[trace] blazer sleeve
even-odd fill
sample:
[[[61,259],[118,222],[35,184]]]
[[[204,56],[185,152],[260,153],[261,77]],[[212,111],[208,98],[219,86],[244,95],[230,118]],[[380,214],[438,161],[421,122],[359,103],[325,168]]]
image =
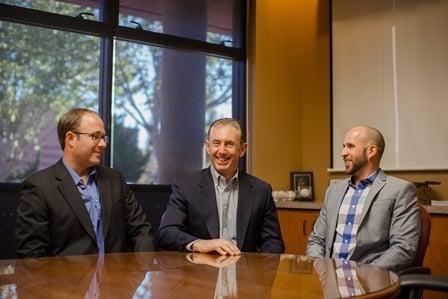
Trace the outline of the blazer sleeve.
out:
[[[326,246],[327,224],[327,211],[328,197],[330,193],[329,189],[327,189],[325,197],[324,204],[320,212],[320,214],[308,239],[306,254],[307,256],[320,257],[325,257],[326,251]]]
[[[157,237],[159,245],[163,250],[186,251],[186,245],[198,239],[198,238],[188,233],[187,222],[188,218],[188,202],[181,184],[178,180],[175,180],[172,185],[172,192],[168,201],[167,208],[162,217],[158,231]]]
[[[16,256],[19,258],[38,257],[49,256],[48,248],[50,241],[50,220],[49,211],[45,201],[44,195],[40,191],[36,184],[26,179],[23,183],[17,209],[17,214],[15,231],[16,251]]]
[[[134,247],[134,251],[154,251],[156,246],[155,245],[155,240],[152,232],[151,231],[151,225],[148,221],[144,212],[138,203],[132,191],[130,190],[123,177],[120,175],[121,182],[124,193],[125,211],[124,215],[127,228],[128,234],[132,243]]]
[[[267,193],[267,198],[265,206],[265,210],[262,225],[260,229],[260,239],[261,243],[260,250],[261,252],[272,253],[283,253],[285,249],[284,243],[282,238],[281,231],[276,208],[272,195],[272,190],[269,185]]]
[[[402,269],[410,265],[414,259],[416,254],[421,229],[420,214],[417,197],[414,185],[406,182],[399,192],[392,212],[390,230],[390,247],[385,251],[376,259],[371,262],[371,263],[380,267],[394,271]]]

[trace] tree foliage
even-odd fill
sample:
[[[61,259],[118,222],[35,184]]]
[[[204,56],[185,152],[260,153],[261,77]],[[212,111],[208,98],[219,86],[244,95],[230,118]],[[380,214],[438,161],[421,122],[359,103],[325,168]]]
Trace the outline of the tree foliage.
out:
[[[24,25],[0,21],[0,181],[22,179],[38,169],[43,156],[41,138],[44,131],[55,126],[60,115],[75,106],[90,108],[96,110],[98,106],[99,78],[100,38],[92,36]],[[160,48],[129,42],[115,41],[114,88],[113,109],[114,113],[113,130],[113,165],[124,172],[128,179],[141,183],[156,182],[158,167],[157,157],[154,152],[160,142],[161,76],[162,58],[164,51]],[[231,107],[232,87],[232,61],[208,56],[206,70],[206,85],[204,89],[206,96],[204,123],[208,123],[223,114],[222,107]],[[91,9],[65,3],[40,0],[36,1],[15,1],[16,4],[73,16],[82,11],[98,12]],[[161,32],[163,24],[142,19],[137,19],[144,29]],[[209,33],[209,40],[217,42],[226,37]]]

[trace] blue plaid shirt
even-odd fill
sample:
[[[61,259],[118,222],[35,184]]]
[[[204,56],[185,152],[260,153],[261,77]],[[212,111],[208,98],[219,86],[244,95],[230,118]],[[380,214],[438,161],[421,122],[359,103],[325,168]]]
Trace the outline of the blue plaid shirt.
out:
[[[353,182],[353,176],[350,182],[339,210],[338,220],[336,228],[336,234],[335,241],[333,245],[333,251],[332,258],[349,260],[356,246],[356,236],[359,228],[360,220],[360,216],[362,213],[364,206],[365,200],[378,173],[378,169],[367,178],[359,182],[358,186],[355,186]]]

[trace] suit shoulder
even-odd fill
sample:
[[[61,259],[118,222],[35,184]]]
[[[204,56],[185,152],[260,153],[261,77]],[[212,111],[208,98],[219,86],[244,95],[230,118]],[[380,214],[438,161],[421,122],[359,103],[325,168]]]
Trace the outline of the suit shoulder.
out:
[[[330,184],[327,188],[327,192],[330,192],[334,190],[342,188],[346,188],[348,184],[348,180],[350,179],[342,179]]]
[[[250,174],[243,172],[239,173],[241,181],[242,180],[246,180],[248,181],[256,187],[263,188],[271,188],[271,185],[265,181]]]
[[[102,165],[98,165],[97,167],[98,175],[103,176],[105,176],[111,178],[116,178],[125,180],[124,176],[122,174],[119,170]]]
[[[54,179],[55,175],[55,165],[53,165],[51,166],[46,168],[38,171],[26,178],[25,179],[23,182],[23,183],[28,182],[34,183],[43,181],[44,180]]]
[[[180,184],[196,184],[200,182],[205,178],[207,179],[208,178],[212,179],[211,174],[208,168],[204,169],[203,169],[196,171],[185,173],[176,177],[173,181],[173,183]]]
[[[386,181],[391,184],[398,187],[403,187],[408,185],[412,185],[413,187],[413,183],[410,182],[397,177],[387,175],[386,177]]]

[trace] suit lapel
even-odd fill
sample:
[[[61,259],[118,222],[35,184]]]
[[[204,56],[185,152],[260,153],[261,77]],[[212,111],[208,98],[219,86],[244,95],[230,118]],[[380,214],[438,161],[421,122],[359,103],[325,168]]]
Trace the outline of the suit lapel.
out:
[[[101,206],[102,212],[101,219],[102,217],[103,233],[104,239],[107,239],[108,230],[110,225],[111,212],[112,202],[111,183],[109,179],[105,177],[101,167],[97,167],[97,175],[98,185],[100,196]]]
[[[206,226],[210,236],[213,239],[219,238],[219,218],[216,199],[215,190],[212,176],[211,175],[210,168],[202,172],[202,177],[198,186],[199,190],[198,191],[197,201],[201,209],[204,218],[204,222]]]
[[[349,179],[347,179],[343,182],[335,186],[335,191],[330,194],[327,205],[327,217],[328,229],[327,234],[330,234],[329,239],[330,237],[330,242],[327,242],[327,246],[331,249],[333,245],[334,241],[336,228],[339,214],[339,210],[345,194],[349,183]],[[329,254],[331,250],[325,250]]]
[[[57,182],[57,188],[61,195],[70,207],[73,213],[79,220],[82,226],[86,231],[91,238],[96,242],[96,237],[87,211],[83,201],[79,192],[70,175],[63,164],[61,159],[55,166],[55,174]]]
[[[359,222],[359,223],[361,227],[362,223],[374,200],[379,191],[383,188],[386,183],[386,178],[387,178],[384,172],[380,170],[377,176],[377,177],[373,183],[371,188],[367,196],[361,215]]]
[[[239,248],[243,247],[244,242],[247,229],[254,203],[255,199],[255,194],[253,190],[253,185],[249,181],[244,173],[240,172],[238,179],[238,196],[237,219],[237,244]]]

